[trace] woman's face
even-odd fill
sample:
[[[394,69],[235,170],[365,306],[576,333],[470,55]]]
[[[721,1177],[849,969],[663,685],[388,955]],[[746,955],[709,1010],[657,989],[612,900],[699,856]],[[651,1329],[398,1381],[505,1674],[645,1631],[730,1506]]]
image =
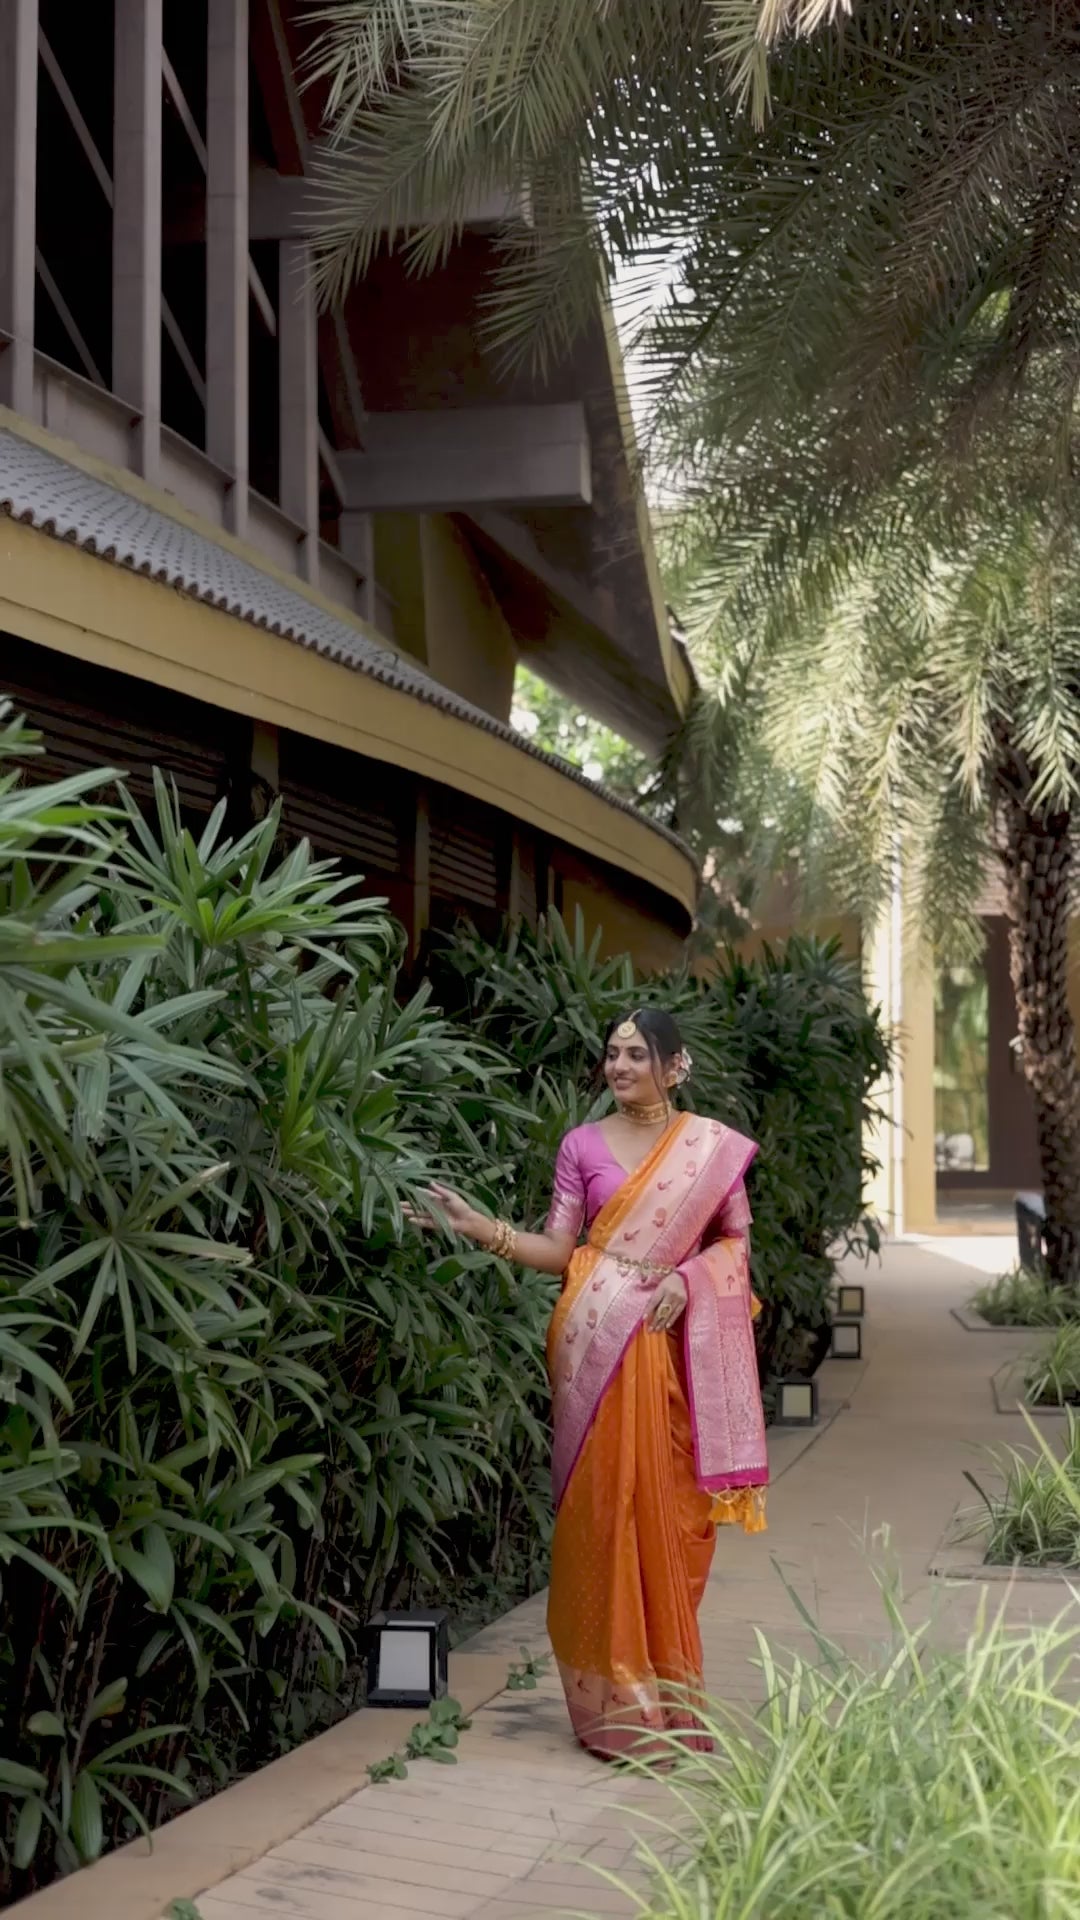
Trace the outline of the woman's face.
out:
[[[654,1061],[644,1037],[636,1032],[630,1037],[623,1037],[616,1031],[609,1040],[604,1063],[604,1076],[608,1087],[619,1102],[632,1105],[653,1105],[665,1097],[666,1087],[658,1083]]]

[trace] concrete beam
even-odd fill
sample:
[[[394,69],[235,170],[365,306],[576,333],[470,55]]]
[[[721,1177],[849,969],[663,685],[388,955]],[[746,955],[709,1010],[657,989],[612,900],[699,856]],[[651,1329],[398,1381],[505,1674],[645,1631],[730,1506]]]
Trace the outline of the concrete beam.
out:
[[[162,0],[115,0],[113,199],[113,389],[139,413],[133,431],[133,462],[137,471],[150,481],[158,479],[160,448],[162,297],[161,286],[162,216]]]
[[[0,400],[17,412],[29,416],[33,410],[36,160],[38,48],[38,0],[2,0],[0,7],[0,332],[8,338],[0,360]]]
[[[405,413],[368,413],[364,419],[364,450],[338,452],[347,508],[376,512],[468,511],[477,507],[580,506],[591,504],[591,452],[584,406],[577,403]]]
[[[304,528],[305,536],[300,561],[302,574],[311,581],[317,580],[319,529],[317,323],[309,247],[302,241],[281,243],[279,250],[279,306],[280,502],[283,512]]]
[[[309,175],[280,174],[262,166],[252,170],[250,190],[251,240],[282,240],[313,235],[315,228],[314,212],[326,192],[323,181],[311,177],[311,170],[327,159],[327,150],[316,149],[309,164]],[[520,198],[507,193],[484,195],[468,212],[465,223],[470,228],[478,229],[499,227],[527,217]],[[432,220],[432,214],[417,208],[415,224],[425,224]]]

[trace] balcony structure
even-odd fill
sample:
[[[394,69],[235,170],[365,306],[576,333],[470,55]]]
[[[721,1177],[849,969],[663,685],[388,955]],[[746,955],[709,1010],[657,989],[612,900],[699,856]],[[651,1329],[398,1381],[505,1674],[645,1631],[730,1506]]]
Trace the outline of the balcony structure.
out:
[[[151,760],[171,768],[193,813],[227,792],[240,810],[280,793],[286,825],[340,856],[390,896],[415,945],[460,907],[484,923],[560,903],[650,964],[674,958],[691,921],[697,877],[679,842],[523,742],[508,726],[515,671],[522,661],[592,714],[659,756],[687,704],[691,675],[666,619],[634,465],[617,352],[605,313],[545,381],[501,369],[479,325],[489,269],[512,206],[482,206],[436,274],[419,281],[386,249],[335,314],[317,312],[311,283],[312,177],[321,103],[299,85],[307,10],[288,0],[107,0],[91,11],[52,0],[7,0],[0,14],[0,495],[8,523],[1,529],[0,685],[45,729],[48,769],[108,761],[143,783]]]

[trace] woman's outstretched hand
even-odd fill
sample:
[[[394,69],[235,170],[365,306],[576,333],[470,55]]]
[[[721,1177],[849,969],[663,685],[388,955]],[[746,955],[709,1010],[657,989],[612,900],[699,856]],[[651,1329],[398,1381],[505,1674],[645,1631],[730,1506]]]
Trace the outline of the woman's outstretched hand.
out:
[[[490,1238],[495,1224],[451,1189],[434,1183],[426,1191],[431,1200],[435,1201],[450,1228],[461,1236],[483,1243]],[[422,1230],[436,1230],[442,1223],[435,1214],[419,1211],[405,1204],[402,1211],[408,1220]]]
[[[688,1297],[686,1282],[679,1273],[673,1272],[666,1275],[656,1287],[647,1320],[648,1329],[655,1332],[668,1332],[675,1326],[685,1311]]]

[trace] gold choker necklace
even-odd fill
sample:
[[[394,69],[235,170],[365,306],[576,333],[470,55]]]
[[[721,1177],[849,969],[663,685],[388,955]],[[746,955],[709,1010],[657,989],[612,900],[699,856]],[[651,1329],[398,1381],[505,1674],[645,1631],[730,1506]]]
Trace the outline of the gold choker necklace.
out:
[[[665,1100],[658,1103],[646,1106],[617,1103],[620,1115],[635,1125],[654,1126],[669,1119],[671,1110],[668,1102]]]

